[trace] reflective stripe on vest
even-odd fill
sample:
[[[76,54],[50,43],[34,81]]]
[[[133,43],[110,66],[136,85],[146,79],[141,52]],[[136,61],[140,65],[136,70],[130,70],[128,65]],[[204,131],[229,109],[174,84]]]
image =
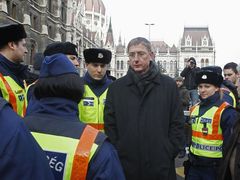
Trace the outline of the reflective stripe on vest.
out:
[[[81,139],[77,139],[66,137],[53,135],[34,132],[32,132],[34,137],[42,148],[46,153],[50,168],[51,168],[54,175],[55,179],[74,180],[85,180],[87,175],[88,165],[91,159],[95,153],[98,147],[98,145],[94,143],[99,131],[89,126],[86,126],[80,138]]]
[[[108,89],[105,90],[103,94],[99,97],[96,96],[92,91],[88,85],[84,85],[85,91],[83,97],[80,102],[78,108],[79,106],[79,119],[83,122],[99,130],[103,130],[104,128],[104,124],[103,117],[104,109],[106,98],[107,93]]]
[[[19,115],[23,117],[25,115],[26,111],[25,96],[25,92],[24,88],[20,87],[10,76],[3,76],[0,72],[0,86],[3,97],[6,100],[12,105],[14,111]]]
[[[231,91],[227,88],[222,87],[220,88],[224,93],[225,94],[231,97],[231,98],[233,102],[233,104],[231,104],[235,109],[236,107],[236,103],[237,105],[236,100],[236,99],[233,93],[231,92],[233,91]]]
[[[223,111],[229,104],[225,102],[223,103],[222,103],[220,107],[218,107],[214,106],[207,111],[200,117],[198,117],[199,111],[199,105],[194,106],[191,110],[191,115],[190,115],[192,122],[192,143],[190,149],[191,152],[196,155],[206,157],[217,158],[221,158],[222,156],[222,148],[223,140],[222,131],[220,125],[221,115]]]
[[[25,99],[26,108],[28,105],[28,92],[30,87],[34,85],[35,85],[38,80],[37,80],[32,83],[28,85],[26,85],[25,90],[26,94]]]

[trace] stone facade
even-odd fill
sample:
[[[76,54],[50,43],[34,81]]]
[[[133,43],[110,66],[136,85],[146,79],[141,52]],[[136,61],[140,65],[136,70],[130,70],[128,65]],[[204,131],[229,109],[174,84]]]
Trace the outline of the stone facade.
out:
[[[101,13],[101,27],[97,26],[97,28],[89,29],[89,26],[85,25],[86,19],[90,16],[96,17],[96,2],[101,2],[101,0],[31,0],[2,0],[0,3],[0,23],[13,23],[15,22],[23,24],[27,33],[27,46],[29,51],[24,60],[25,63],[31,65],[34,63],[34,54],[38,52],[43,52],[46,46],[50,43],[58,41],[68,41],[73,43],[77,45],[79,52],[79,56],[82,57],[82,51],[84,48],[95,47],[100,47],[104,43],[100,42],[105,38],[104,33],[106,34],[106,26],[107,26],[105,14],[105,9],[104,5],[102,3],[100,9],[104,9]],[[84,66],[82,62],[80,72],[84,74]],[[93,9],[92,15],[87,10],[88,7]],[[93,2],[90,6],[86,6],[86,3],[90,1]]]
[[[120,36],[117,44],[114,43],[114,34],[112,30],[112,25],[111,20],[107,18],[105,6],[101,0],[2,0],[0,3],[0,23],[6,23],[17,22],[23,24],[27,32],[27,46],[29,52],[25,58],[24,63],[31,65],[34,63],[34,54],[38,52],[43,52],[45,48],[49,43],[57,41],[69,41],[77,45],[80,58],[82,58],[82,53],[83,49],[93,47],[102,47],[112,51],[112,60],[108,68],[111,72],[112,75],[118,78],[124,76],[128,69],[128,57],[125,42],[123,44]],[[162,72],[172,77],[178,76],[186,64],[187,59],[193,56],[197,60],[197,65],[201,67],[215,64],[215,46],[210,35],[208,27],[185,27],[183,34],[179,43],[177,46],[174,45],[170,47],[165,41],[152,41],[153,51],[155,54],[155,61]],[[85,73],[84,61],[81,61],[80,72],[80,76]]]
[[[179,46],[179,68],[180,72],[184,68],[189,57],[193,57],[196,59],[197,65],[197,66],[202,67],[210,65],[215,65],[215,46],[212,39],[210,35],[209,28],[207,27],[185,27],[184,30]]]

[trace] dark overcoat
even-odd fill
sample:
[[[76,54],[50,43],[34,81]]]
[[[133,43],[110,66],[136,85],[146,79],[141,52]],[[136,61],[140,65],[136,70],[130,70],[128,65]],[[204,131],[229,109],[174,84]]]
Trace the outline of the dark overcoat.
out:
[[[105,121],[105,131],[111,141],[116,147],[127,179],[132,180],[159,180],[176,179],[176,176],[174,164],[174,159],[183,145],[184,130],[183,113],[176,84],[172,78],[159,73],[146,88],[142,95],[129,74],[115,81],[110,85],[107,96],[104,113]]]

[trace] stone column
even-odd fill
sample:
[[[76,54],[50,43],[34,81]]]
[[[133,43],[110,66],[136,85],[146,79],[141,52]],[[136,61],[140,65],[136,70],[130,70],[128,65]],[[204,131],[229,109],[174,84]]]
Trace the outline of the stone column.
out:
[[[0,5],[0,11],[2,11],[6,13],[8,13],[7,9],[7,5],[6,0],[1,0]]]
[[[60,32],[61,26],[62,25],[58,24],[56,26],[56,37],[55,35],[54,41],[58,41],[61,42],[61,37]]]

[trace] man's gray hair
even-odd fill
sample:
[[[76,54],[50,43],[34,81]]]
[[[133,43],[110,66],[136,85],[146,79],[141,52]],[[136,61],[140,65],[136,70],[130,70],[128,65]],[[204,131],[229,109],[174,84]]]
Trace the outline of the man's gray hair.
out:
[[[141,37],[137,37],[133,39],[128,43],[127,50],[127,52],[129,52],[129,48],[132,46],[138,45],[141,44],[146,47],[149,52],[152,52],[152,49],[150,41],[149,41],[145,38]]]

